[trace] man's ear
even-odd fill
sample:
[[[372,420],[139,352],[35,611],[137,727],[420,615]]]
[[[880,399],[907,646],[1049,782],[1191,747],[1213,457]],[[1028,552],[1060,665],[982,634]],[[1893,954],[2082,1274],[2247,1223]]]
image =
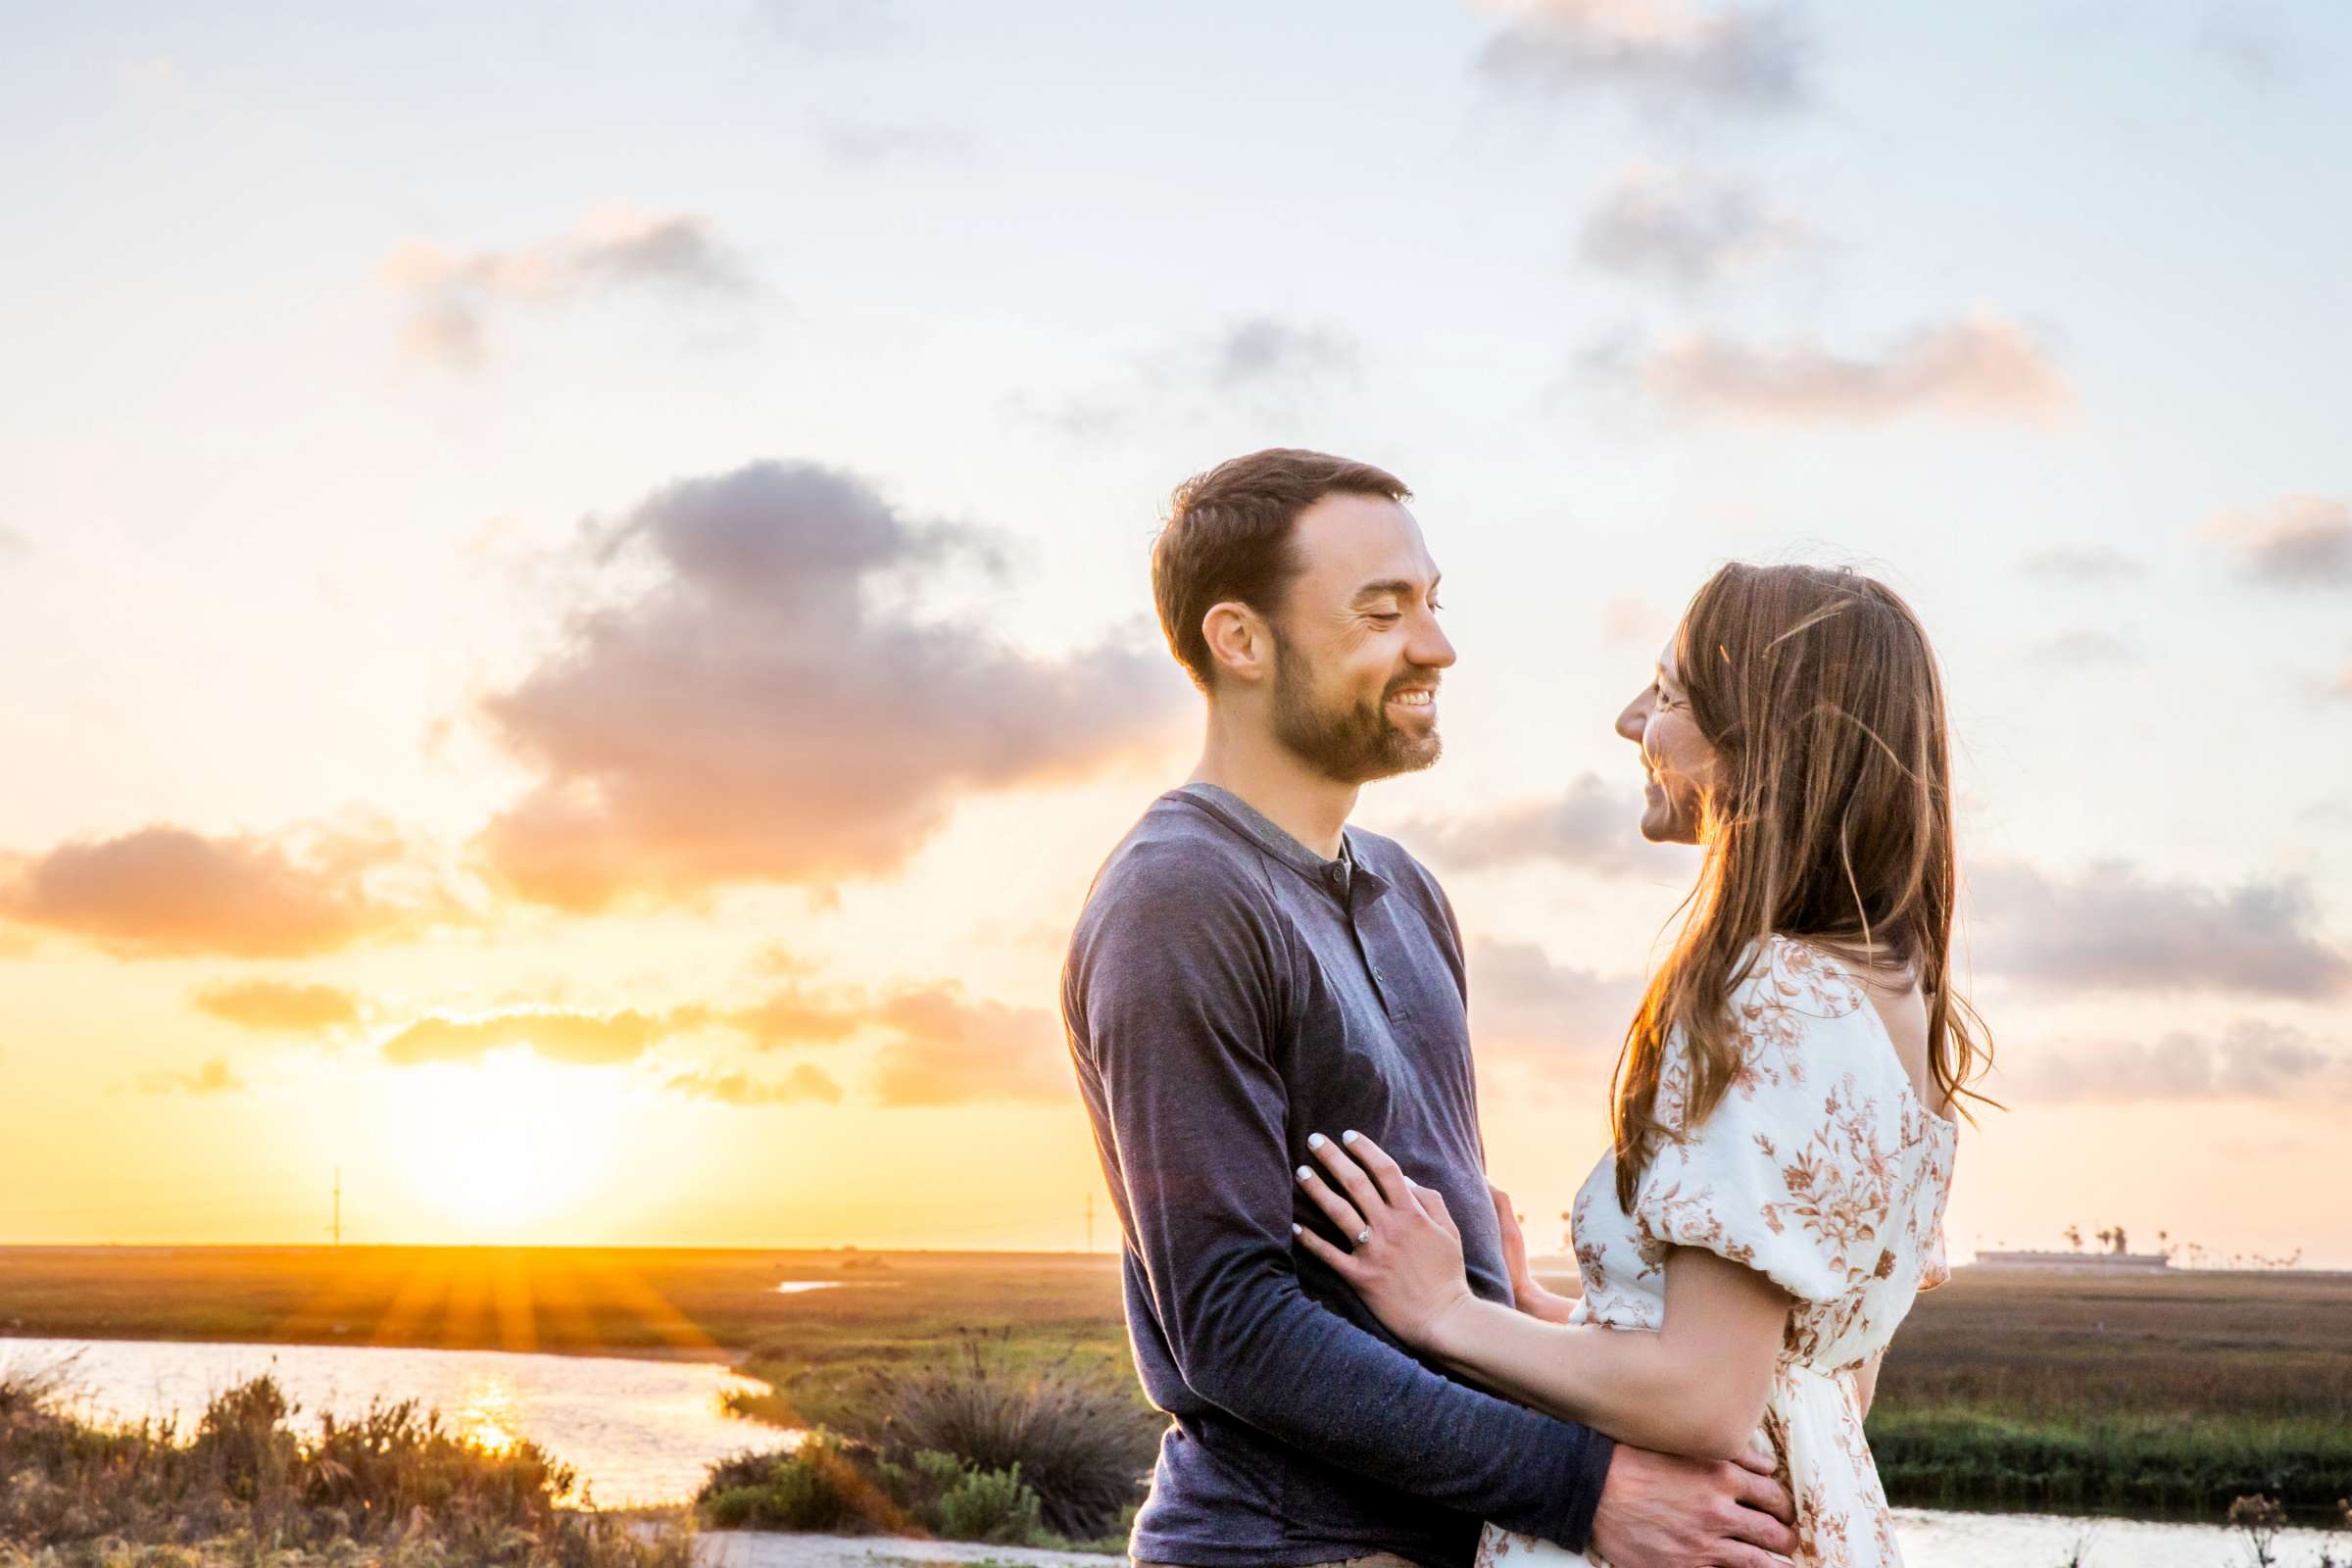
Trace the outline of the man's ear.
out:
[[[1255,610],[1240,601],[1223,601],[1206,611],[1201,625],[1202,636],[1217,671],[1250,685],[1271,679],[1274,667],[1274,647],[1271,627]]]

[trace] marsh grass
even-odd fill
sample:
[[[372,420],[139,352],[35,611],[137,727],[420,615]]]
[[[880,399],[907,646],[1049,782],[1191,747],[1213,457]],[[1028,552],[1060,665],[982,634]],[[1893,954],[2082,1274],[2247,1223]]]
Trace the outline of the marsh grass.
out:
[[[574,1487],[574,1474],[530,1442],[497,1452],[458,1437],[414,1402],[373,1403],[357,1419],[323,1418],[317,1436],[300,1436],[286,1425],[296,1411],[267,1375],[218,1394],[186,1436],[171,1420],[115,1428],[83,1421],[64,1409],[73,1370],[69,1363],[33,1372],[0,1371],[0,1564],[62,1568],[233,1563],[284,1568],[353,1568],[375,1563],[420,1568],[466,1564],[518,1568],[688,1568],[691,1544],[678,1526],[646,1528],[619,1516],[573,1513],[557,1506]]]
[[[854,1518],[880,1530],[906,1519],[949,1539],[1035,1543],[1039,1538],[1095,1541],[1116,1528],[1140,1500],[1166,1419],[1145,1402],[1126,1369],[1079,1347],[1047,1348],[1034,1336],[1004,1329],[957,1331],[911,1353],[873,1361],[831,1359],[762,1368],[778,1384],[770,1399],[824,1435],[787,1461],[769,1460],[761,1506],[770,1517],[796,1512]],[[705,1509],[712,1523],[755,1505],[748,1497]]]

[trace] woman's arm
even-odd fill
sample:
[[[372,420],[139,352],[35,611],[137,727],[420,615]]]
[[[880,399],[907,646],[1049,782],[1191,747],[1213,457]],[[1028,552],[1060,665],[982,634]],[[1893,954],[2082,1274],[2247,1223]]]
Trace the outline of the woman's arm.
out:
[[[1490,1183],[1490,1196],[1497,1220],[1506,1271],[1513,1287],[1514,1305],[1518,1311],[1548,1322],[1564,1324],[1569,1321],[1575,1306],[1575,1298],[1550,1291],[1536,1279],[1529,1265],[1524,1234],[1508,1194]]]
[[[1300,1179],[1346,1236],[1370,1235],[1350,1252],[1302,1230],[1298,1239],[1352,1286],[1387,1326],[1409,1346],[1534,1407],[1594,1427],[1635,1446],[1705,1458],[1733,1459],[1749,1448],[1766,1404],[1791,1300],[1763,1275],[1700,1250],[1677,1248],[1666,1263],[1666,1326],[1655,1333],[1544,1322],[1471,1295],[1464,1277],[1459,1236],[1435,1190],[1417,1188],[1372,1141],[1356,1135],[1344,1150],[1327,1139],[1313,1146],[1329,1176],[1302,1167]]]

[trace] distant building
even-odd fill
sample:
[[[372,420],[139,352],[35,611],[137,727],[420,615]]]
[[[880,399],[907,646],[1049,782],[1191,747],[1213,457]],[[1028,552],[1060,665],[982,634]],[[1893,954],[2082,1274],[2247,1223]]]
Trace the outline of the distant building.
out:
[[[2106,1251],[1979,1251],[1975,1259],[1977,1266],[2007,1269],[2061,1270],[2105,1273],[2128,1272],[2160,1272],[2169,1269],[2169,1259],[2166,1255]]]

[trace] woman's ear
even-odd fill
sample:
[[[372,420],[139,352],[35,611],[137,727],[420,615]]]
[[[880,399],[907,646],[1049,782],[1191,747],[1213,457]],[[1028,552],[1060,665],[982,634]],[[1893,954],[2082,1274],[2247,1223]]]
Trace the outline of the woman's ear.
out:
[[[1200,630],[1212,660],[1219,672],[1250,685],[1271,679],[1274,666],[1274,648],[1271,627],[1255,610],[1240,601],[1223,601],[1211,607],[1204,614]]]

